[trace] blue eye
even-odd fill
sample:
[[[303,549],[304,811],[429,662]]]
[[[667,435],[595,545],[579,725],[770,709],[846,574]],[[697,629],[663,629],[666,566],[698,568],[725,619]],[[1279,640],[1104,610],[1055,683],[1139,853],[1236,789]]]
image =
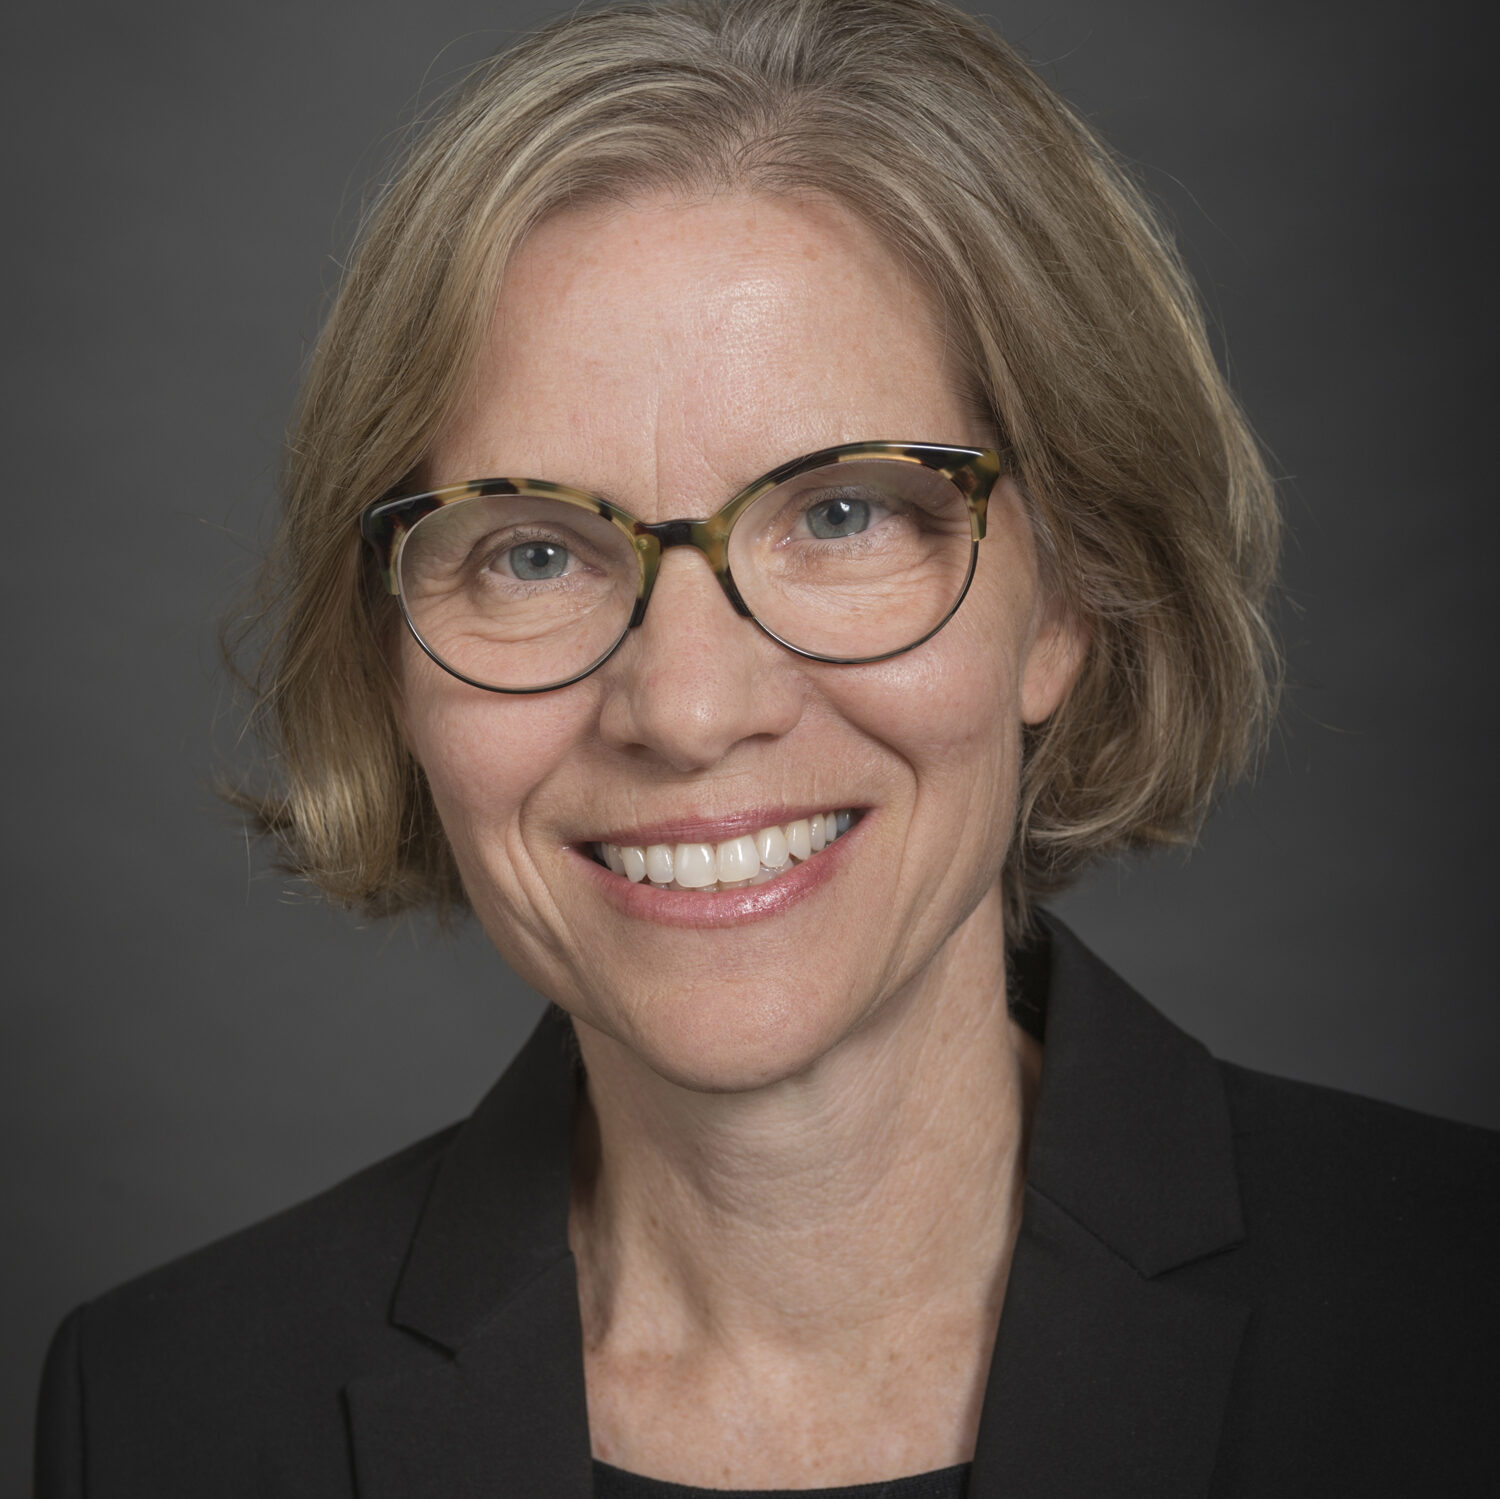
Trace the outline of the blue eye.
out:
[[[571,556],[567,549],[548,542],[532,541],[510,548],[505,554],[510,571],[518,579],[525,581],[543,581],[563,576]]]
[[[808,527],[814,537],[821,539],[837,539],[857,534],[867,529],[870,523],[870,506],[865,500],[842,498],[835,498],[822,501],[810,507],[806,513]]]

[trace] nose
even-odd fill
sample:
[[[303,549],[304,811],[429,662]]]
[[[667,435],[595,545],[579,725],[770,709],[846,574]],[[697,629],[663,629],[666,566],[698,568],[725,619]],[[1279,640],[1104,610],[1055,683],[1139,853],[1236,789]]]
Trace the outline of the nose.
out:
[[[721,764],[737,745],[756,738],[775,738],[789,731],[801,715],[806,678],[795,658],[734,610],[703,555],[689,546],[665,550],[646,615],[600,672],[605,679],[599,729],[605,742],[618,749],[646,751],[680,773],[702,772]]]

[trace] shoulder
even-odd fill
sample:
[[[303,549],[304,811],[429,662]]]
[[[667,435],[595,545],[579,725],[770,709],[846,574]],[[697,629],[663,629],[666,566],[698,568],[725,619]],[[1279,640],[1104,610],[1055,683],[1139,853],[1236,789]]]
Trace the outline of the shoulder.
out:
[[[236,1472],[246,1494],[276,1491],[278,1473],[326,1474],[335,1485],[347,1469],[339,1402],[343,1385],[357,1371],[397,1365],[410,1354],[410,1341],[391,1328],[387,1314],[405,1254],[440,1164],[458,1131],[456,1126],[421,1141],[304,1202],[115,1288],[77,1308],[58,1331],[44,1373],[38,1420],[38,1493],[76,1493],[67,1476],[87,1451],[92,1493],[160,1493],[191,1492],[206,1473]]]
[[[1311,1242],[1342,1246],[1351,1257],[1376,1248],[1384,1261],[1441,1250],[1448,1258],[1471,1250],[1489,1266],[1500,1225],[1500,1133],[1438,1118],[1384,1102],[1219,1063],[1230,1107],[1242,1193],[1251,1227],[1306,1232]]]
[[[198,1330],[214,1307],[252,1307],[263,1298],[310,1315],[326,1315],[330,1305],[352,1312],[368,1309],[368,1295],[393,1283],[440,1162],[459,1126],[453,1126],[407,1147],[305,1201],[173,1261],[109,1291],[84,1307],[85,1321],[100,1334],[145,1316],[158,1329]]]
[[[468,1119],[368,1168],[317,1197],[119,1287],[77,1309],[61,1327],[48,1358],[38,1416],[37,1494],[56,1499],[82,1494],[84,1473],[91,1498],[214,1494],[216,1499],[258,1499],[267,1494],[348,1494],[353,1482],[352,1410],[361,1397],[378,1405],[409,1379],[432,1395],[426,1377],[446,1374],[463,1343],[513,1300],[533,1314],[539,1303],[515,1295],[551,1266],[571,1267],[567,1251],[569,1132],[577,1080],[565,1023],[550,1012]],[[379,1451],[382,1435],[367,1421],[364,1440]]]
[[[1500,1240],[1500,1134],[1374,1100],[1220,1064],[1230,1104],[1248,1261],[1265,1298],[1268,1315],[1324,1328],[1333,1342],[1377,1365],[1428,1360],[1439,1386],[1478,1372],[1500,1355],[1500,1316],[1495,1247]]]
[[[1249,1313],[1226,1440],[1226,1467],[1254,1475],[1266,1491],[1301,1492],[1312,1481],[1338,1492],[1357,1473],[1367,1492],[1481,1492],[1490,1448],[1480,1438],[1500,1397],[1500,1313],[1494,1245],[1500,1238],[1500,1135],[1377,1101],[1219,1063],[1230,1107],[1245,1236],[1240,1249],[1183,1273],[1244,1303]]]

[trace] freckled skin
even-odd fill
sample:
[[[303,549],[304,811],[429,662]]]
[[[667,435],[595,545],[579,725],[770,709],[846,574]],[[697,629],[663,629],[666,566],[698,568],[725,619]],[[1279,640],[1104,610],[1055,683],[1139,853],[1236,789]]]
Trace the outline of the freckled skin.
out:
[[[958,615],[928,643],[891,661],[851,667],[800,660],[735,615],[698,554],[669,550],[645,622],[595,675],[557,692],[508,698],[478,691],[441,672],[408,639],[401,660],[404,729],[427,776],[480,922],[517,973],[576,1017],[598,1135],[580,1160],[575,1222],[596,1452],[684,1482],[861,1481],[964,1457],[1012,1240],[1024,1055],[1003,1014],[1003,939],[997,883],[1014,815],[1021,727],[1056,708],[1078,668],[1080,639],[1041,595],[1020,496],[1004,481],[993,494],[975,581]],[[424,471],[432,485],[503,473],[552,479],[609,497],[645,520],[705,515],[773,465],[827,445],[874,439],[987,445],[948,367],[937,313],[868,230],[827,203],[733,196],[561,213],[538,227],[512,264],[470,398],[447,422]],[[679,930],[626,918],[596,894],[571,848],[613,828],[776,804],[874,809],[838,876],[771,919],[715,931]],[[966,1191],[989,1202],[966,1227],[950,1206]]]
[[[530,983],[683,1083],[735,1089],[805,1067],[876,1002],[916,974],[997,874],[1008,837],[1024,692],[1037,696],[1028,717],[1050,710],[1053,683],[1024,678],[1032,656],[1045,673],[1032,554],[1014,490],[998,487],[974,585],[956,619],[919,650],[883,663],[848,668],[798,660],[733,614],[699,556],[669,551],[646,622],[598,674],[555,694],[497,699],[444,676],[406,642],[406,720],[485,930]],[[924,298],[866,233],[832,209],[740,200],[555,217],[531,238],[510,275],[470,404],[449,423],[426,468],[433,485],[504,472],[546,477],[610,496],[646,519],[711,513],[742,484],[781,461],[836,442],[885,438],[983,444],[946,373],[940,335]],[[603,829],[685,810],[714,812],[783,799],[794,804],[877,806],[856,881],[759,926],[709,934],[642,928],[583,898],[562,846]],[[823,965],[821,1004],[808,1005],[796,955],[833,940],[845,959]]]

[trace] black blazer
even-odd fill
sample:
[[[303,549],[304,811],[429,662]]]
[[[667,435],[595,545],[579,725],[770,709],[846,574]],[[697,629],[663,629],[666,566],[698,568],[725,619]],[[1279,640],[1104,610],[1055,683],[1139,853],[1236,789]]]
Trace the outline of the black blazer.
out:
[[[1044,1066],[1028,1161],[1024,1211],[983,1409],[970,1489],[971,1499],[1039,1499],[1043,1496],[1460,1495],[1500,1493],[1491,1423],[1500,1412],[1496,1277],[1500,1222],[1500,1136],[1215,1062],[1049,917],[1050,938],[1024,958],[1020,1018],[1045,1034]],[[48,1499],[231,1499],[274,1496],[446,1499],[590,1495],[591,1467],[574,1266],[566,1245],[570,1122],[577,1085],[564,1022],[551,1013],[473,1116],[301,1205],[86,1304],[64,1321],[47,1361],[39,1416],[38,1493]]]

